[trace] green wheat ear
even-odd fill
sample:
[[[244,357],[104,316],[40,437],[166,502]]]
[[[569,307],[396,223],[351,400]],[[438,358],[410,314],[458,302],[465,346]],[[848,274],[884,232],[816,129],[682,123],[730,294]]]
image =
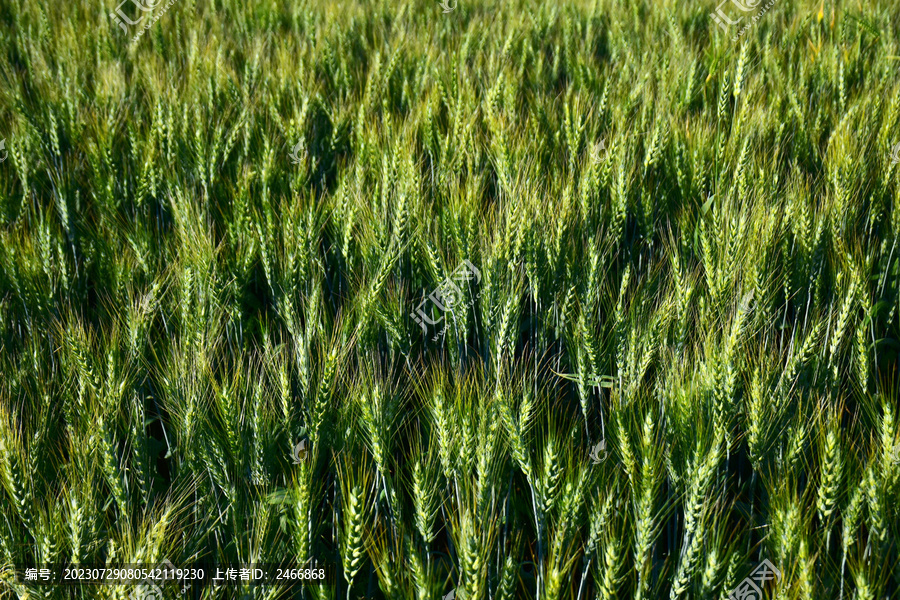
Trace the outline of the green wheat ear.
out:
[[[840,437],[840,411],[833,411],[824,427],[824,440],[820,442],[821,470],[821,481],[818,488],[816,506],[820,516],[829,527],[836,510],[841,489],[843,466]]]
[[[362,566],[365,559],[364,536],[373,488],[370,481],[372,474],[366,466],[366,461],[356,461],[358,465],[352,465],[348,457],[339,471],[341,486],[341,507],[343,526],[340,535],[340,551],[343,568],[343,575],[348,587],[352,587],[353,581]]]
[[[34,535],[36,531],[33,496],[31,492],[31,485],[21,457],[23,453],[18,434],[6,420],[6,415],[3,415],[3,419],[0,423],[2,430],[2,436],[0,436],[0,463],[3,487],[12,500],[12,504],[26,529]]]
[[[414,446],[417,450],[417,455],[414,459],[411,491],[415,514],[415,525],[418,533],[426,547],[430,547],[437,534],[435,523],[440,506],[439,505],[440,498],[438,493],[440,473],[437,457],[437,453],[418,446]]]

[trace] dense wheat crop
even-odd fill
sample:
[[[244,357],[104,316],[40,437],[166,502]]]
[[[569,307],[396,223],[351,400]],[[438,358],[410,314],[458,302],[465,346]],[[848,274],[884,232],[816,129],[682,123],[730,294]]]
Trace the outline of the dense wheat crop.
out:
[[[331,569],[327,586],[194,588],[195,597],[379,599],[724,599],[764,559],[779,569],[766,597],[834,600],[900,598],[900,163],[900,6],[892,2],[775,0],[757,19],[727,3],[721,9],[736,25],[716,25],[710,0],[461,1],[451,10],[426,1],[146,0],[144,13],[114,0],[1,0],[0,5],[0,377],[0,597],[126,598],[130,587],[38,585],[15,576],[25,564],[316,563]],[[138,25],[116,22],[117,7]]]

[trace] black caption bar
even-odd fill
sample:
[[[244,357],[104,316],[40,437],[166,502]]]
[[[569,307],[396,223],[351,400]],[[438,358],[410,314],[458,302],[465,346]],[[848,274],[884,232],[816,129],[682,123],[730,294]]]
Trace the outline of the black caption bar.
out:
[[[166,561],[153,564],[47,564],[16,567],[16,581],[21,584],[44,585],[129,585],[159,588],[170,585],[190,586],[201,585],[269,585],[288,586],[333,584],[336,573],[333,565],[312,564],[303,566],[287,563],[216,564],[206,563],[194,563],[178,567]]]

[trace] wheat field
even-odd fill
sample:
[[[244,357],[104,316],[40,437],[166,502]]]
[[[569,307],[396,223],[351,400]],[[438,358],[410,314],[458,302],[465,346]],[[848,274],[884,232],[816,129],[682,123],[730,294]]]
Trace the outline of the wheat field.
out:
[[[870,0],[745,0],[752,13],[704,0],[484,1],[240,0],[112,0],[3,0],[0,4],[0,575],[0,598],[142,598],[128,585],[45,585],[18,576],[23,564],[290,563],[327,566],[325,584],[202,586],[172,597],[461,600],[728,599],[763,560],[779,571],[762,589],[765,598],[854,600],[900,597],[900,4]]]

